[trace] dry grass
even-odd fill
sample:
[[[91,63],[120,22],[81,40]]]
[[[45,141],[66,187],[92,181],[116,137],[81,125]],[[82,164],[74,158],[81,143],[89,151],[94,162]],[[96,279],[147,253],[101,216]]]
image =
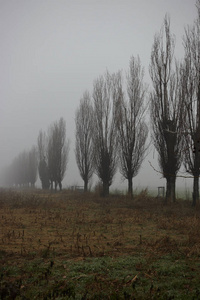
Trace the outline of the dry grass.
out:
[[[17,299],[68,299],[66,295],[75,299],[197,299],[200,295],[198,287],[200,276],[198,264],[200,253],[200,208],[192,208],[191,203],[181,200],[174,204],[165,205],[158,199],[150,197],[144,191],[134,199],[130,199],[124,196],[114,196],[104,199],[94,194],[83,194],[66,191],[55,194],[46,193],[39,191],[25,192],[0,190],[0,275],[3,280],[0,284],[0,298],[6,296],[2,299],[16,299],[11,295],[16,291]]]
[[[1,250],[7,253],[22,255],[34,253],[42,253],[45,257],[50,251],[58,255],[66,254],[70,257],[81,256],[93,256],[110,255],[114,256],[129,253],[129,254],[142,249],[148,252],[157,251],[167,251],[172,250],[175,248],[187,255],[200,253],[200,218],[198,209],[192,209],[189,203],[183,202],[179,202],[174,205],[164,206],[160,200],[151,198],[146,194],[140,195],[134,200],[123,197],[103,199],[91,194],[85,195],[66,192],[56,194],[42,193],[25,193],[1,191],[0,200],[0,242]]]

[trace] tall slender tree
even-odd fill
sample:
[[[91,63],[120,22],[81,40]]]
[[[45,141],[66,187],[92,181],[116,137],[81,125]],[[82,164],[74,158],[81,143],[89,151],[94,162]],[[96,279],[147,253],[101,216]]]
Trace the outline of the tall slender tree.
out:
[[[187,171],[194,176],[193,185],[193,205],[194,207],[198,201],[199,203],[199,187],[200,165],[200,0],[197,0],[196,5],[198,14],[193,26],[189,26],[185,29],[184,44],[184,48],[185,52],[184,61],[182,67],[182,97],[184,98],[186,110],[185,131],[187,134],[185,136],[184,159],[184,164]]]
[[[87,192],[88,188],[88,184],[93,174],[94,170],[94,155],[92,139],[93,123],[93,109],[91,103],[89,92],[86,91],[83,95],[83,97],[80,101],[80,105],[76,112],[75,118],[76,130],[76,139],[75,150],[76,160],[79,170],[81,176],[84,182],[84,191]]]
[[[121,88],[121,92],[118,98],[117,107],[118,111],[117,120],[118,133],[119,141],[119,149],[120,171],[124,178],[128,179],[128,192],[132,197],[133,191],[133,185],[132,181],[134,177],[138,174],[140,168],[147,148],[146,141],[148,134],[148,129],[146,124],[144,120],[145,109],[144,104],[146,89],[147,89],[143,82],[144,71],[142,69],[139,57],[135,58],[131,56],[130,62],[129,71],[127,75],[126,86],[127,91],[122,93],[122,86]]]
[[[173,57],[175,45],[175,39],[170,30],[170,21],[168,16],[166,15],[164,19],[164,25],[160,33],[155,35],[151,54],[150,73],[153,86],[153,90],[150,95],[150,106],[152,129],[152,135],[154,146],[158,152],[160,169],[167,181],[166,196],[166,201],[170,200],[175,202],[175,192],[176,176],[182,161],[183,136],[184,112],[184,105],[182,97],[180,97],[180,80],[178,63],[175,65]]]
[[[54,122],[50,128],[49,128],[47,152],[48,168],[49,172],[49,176],[51,184],[51,189],[53,189],[53,181],[55,184],[55,190],[57,190],[57,186],[58,184],[61,191],[62,189],[62,181],[64,177],[65,174],[68,161],[69,147],[69,140],[66,141],[66,123],[62,117],[58,122]]]
[[[47,140],[46,133],[42,131],[40,131],[38,137],[38,148],[39,162],[38,166],[39,176],[42,184],[42,188],[45,189],[49,189],[50,184],[49,175],[49,170],[47,160]]]
[[[66,140],[66,123],[64,119],[62,118],[60,118],[57,128],[57,144],[58,158],[57,171],[56,175],[60,191],[61,189],[62,191],[62,182],[66,172],[68,161],[69,152],[70,146],[70,141],[68,140]]]
[[[38,162],[38,155],[37,150],[35,146],[33,146],[31,150],[28,153],[28,181],[31,185],[31,187],[35,187],[35,183],[37,179]]]
[[[116,74],[111,75],[107,72],[104,76],[100,76],[98,79],[94,81],[93,93],[94,107],[94,121],[93,132],[94,154],[95,152],[94,159],[95,171],[101,181],[103,185],[103,196],[109,195],[109,188],[112,183],[112,181],[117,169],[117,129],[116,124],[117,120],[115,107],[115,95],[114,91],[118,75]]]

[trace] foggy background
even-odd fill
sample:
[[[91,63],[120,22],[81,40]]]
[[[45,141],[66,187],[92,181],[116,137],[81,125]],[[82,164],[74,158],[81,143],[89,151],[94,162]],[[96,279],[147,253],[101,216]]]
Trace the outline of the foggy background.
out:
[[[74,151],[75,131],[75,111],[78,107],[80,99],[86,89],[92,94],[93,81],[107,70],[111,73],[120,70],[128,70],[130,57],[139,55],[145,70],[145,81],[151,90],[151,82],[148,70],[152,46],[155,33],[160,30],[165,14],[169,13],[171,20],[171,30],[176,36],[175,57],[180,60],[183,56],[182,38],[184,34],[184,27],[193,23],[197,13],[194,0],[103,0],[99,1],[91,0],[0,0],[0,132],[0,171],[7,165],[11,163],[14,157],[24,150],[28,150],[36,143],[40,128],[46,131],[51,124],[63,117],[66,121],[66,137],[70,139],[69,161],[63,187],[71,185],[83,185],[76,163]],[[157,156],[153,146],[150,147],[151,151],[143,163],[139,173],[133,180],[133,187],[155,189],[159,186],[165,186],[165,179],[150,166],[148,159],[158,171]],[[127,188],[127,181],[123,181],[121,175],[116,174],[111,190]],[[177,180],[177,189],[191,187],[192,179],[178,179]],[[94,175],[93,180],[93,186],[96,179]]]

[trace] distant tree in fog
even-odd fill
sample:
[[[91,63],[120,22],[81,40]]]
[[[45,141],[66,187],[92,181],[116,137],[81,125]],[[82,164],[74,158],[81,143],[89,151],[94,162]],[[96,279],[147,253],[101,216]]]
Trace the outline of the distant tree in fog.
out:
[[[129,69],[126,80],[126,92],[123,92],[123,88],[121,82],[119,81],[120,85],[118,90],[120,93],[118,97],[117,108],[117,123],[119,143],[119,149],[120,171],[124,178],[128,179],[128,193],[132,196],[133,191],[133,187],[132,180],[138,173],[144,158],[145,153],[147,149],[146,141],[148,134],[148,128],[144,120],[145,109],[144,105],[144,101],[146,90],[146,88],[143,82],[144,71],[142,69],[139,57],[137,58],[131,57]]]
[[[37,150],[35,146],[33,146],[31,150],[28,153],[28,176],[29,176],[28,180],[32,187],[34,187],[37,179],[38,162]]]
[[[37,141],[38,151],[38,153],[39,161],[43,159],[43,157],[45,157],[47,153],[46,154],[47,148],[47,140],[46,133],[41,130],[40,130]]]
[[[76,159],[80,174],[84,182],[84,191],[86,192],[88,189],[88,183],[91,178],[94,171],[94,153],[92,140],[93,122],[93,110],[90,99],[90,96],[88,92],[84,92],[82,100],[81,98],[79,107],[76,111],[75,117],[76,131],[75,153]]]
[[[12,170],[12,165],[7,165],[9,166],[4,167],[2,174],[2,185],[8,187],[12,187],[14,183],[13,176],[14,178]]]
[[[49,189],[50,184],[49,177],[48,167],[46,161],[44,157],[42,160],[41,159],[38,166],[39,176],[41,181],[42,187],[42,189]]]
[[[62,187],[62,181],[65,174],[68,161],[69,147],[69,141],[70,140],[66,141],[66,124],[63,118],[60,118],[60,120],[53,123],[49,128],[47,134],[41,130],[38,137],[39,168],[39,174],[42,185],[42,188],[47,189],[51,186],[51,190],[53,190],[53,182],[56,190],[58,185],[61,191]]]
[[[38,167],[39,175],[43,189],[49,189],[50,183],[49,176],[49,172],[47,162],[47,138],[45,132],[41,131],[40,130],[38,137],[38,150],[39,162]]]
[[[18,184],[20,186],[28,186],[29,176],[29,172],[28,174],[29,169],[28,152],[24,151],[22,152],[21,152],[15,160],[15,167],[16,169],[15,174],[15,178],[16,184]]]
[[[53,123],[50,127],[48,132],[47,153],[47,163],[48,165],[49,177],[51,185],[51,189],[53,189],[53,181],[55,184],[55,190],[57,190],[57,186],[58,184],[61,191],[62,189],[62,181],[64,177],[65,174],[68,161],[69,149],[69,141],[70,140],[66,141],[66,124],[63,118],[62,118],[57,122]]]
[[[120,74],[115,74],[111,75],[107,72],[104,76],[100,76],[98,79],[94,81],[93,93],[94,109],[93,141],[94,145],[94,161],[95,171],[102,183],[103,187],[103,196],[107,196],[109,193],[109,188],[112,183],[112,181],[117,169],[117,135],[115,103],[115,89],[119,75]]]
[[[175,192],[176,176],[182,162],[183,136],[183,125],[185,120],[184,111],[184,105],[180,90],[180,71],[177,63],[175,71],[173,68],[173,57],[175,45],[175,39],[170,30],[170,22],[168,17],[166,16],[164,20],[164,25],[163,29],[159,34],[155,35],[151,55],[150,72],[151,80],[152,78],[153,89],[150,95],[150,109],[152,129],[152,135],[154,146],[158,152],[160,168],[167,182],[166,197],[166,201],[170,200],[175,201]]]
[[[35,147],[31,147],[33,148],[29,151],[24,151],[14,158],[13,162],[10,165],[6,170],[5,173],[5,184],[10,186],[21,187],[27,187],[30,185],[34,188],[37,177],[37,152]]]

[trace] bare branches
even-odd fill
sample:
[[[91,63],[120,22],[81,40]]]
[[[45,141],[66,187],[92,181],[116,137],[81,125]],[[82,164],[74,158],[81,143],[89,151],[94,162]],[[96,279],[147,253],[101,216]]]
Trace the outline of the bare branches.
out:
[[[183,178],[189,178],[190,179],[195,177],[193,176],[189,176],[177,174],[176,175],[172,174],[167,174],[171,177],[175,177],[178,178],[176,177]],[[160,171],[155,168],[150,161],[148,161],[153,170],[158,173],[162,175],[161,179],[163,176],[164,178],[164,174]]]
[[[55,122],[49,127],[47,136],[45,132],[40,131],[38,138],[39,162],[39,170],[40,178],[42,183],[42,187],[48,189],[49,187],[49,183],[51,183],[51,189],[53,189],[53,181],[55,184],[55,191],[58,184],[61,191],[62,187],[62,181],[65,175],[67,165],[68,161],[69,147],[69,140],[66,141],[66,123],[64,119],[60,118],[59,122]]]
[[[95,170],[98,176],[101,180],[103,184],[103,190],[104,196],[109,195],[109,187],[112,183],[113,177],[115,175],[117,167],[117,150],[116,117],[115,104],[117,95],[116,90],[117,82],[119,74],[115,74],[111,75],[107,72],[104,76],[99,77],[98,79],[94,81],[93,95],[94,105],[94,126],[93,135],[94,151],[95,155],[94,158]]]
[[[180,67],[177,62],[175,66],[175,72],[173,69],[173,56],[175,44],[175,38],[170,32],[170,23],[169,18],[165,15],[164,24],[164,32],[163,30],[155,36],[152,49],[150,69],[150,73],[153,85],[153,90],[150,95],[151,106],[150,106],[152,130],[152,136],[155,147],[159,155],[159,164],[162,172],[167,180],[167,196],[175,201],[175,180],[178,169],[179,170],[182,160],[182,153],[183,137],[181,133],[183,130],[184,117],[185,115],[183,101],[180,90]],[[173,173],[173,177],[168,175]]]
[[[57,183],[59,186],[61,191],[62,187],[62,181],[64,177],[67,165],[68,160],[69,146],[69,141],[70,140],[66,141],[66,123],[63,118],[59,118],[61,119],[59,121],[54,123],[49,129],[48,142],[48,165],[49,173],[51,184],[51,188],[53,188],[53,182],[55,182],[55,191],[57,188]]]
[[[87,191],[88,187],[88,183],[91,178],[94,171],[94,155],[92,139],[93,125],[93,109],[90,100],[90,96],[87,91],[83,94],[83,98],[80,101],[80,105],[76,112],[75,118],[76,126],[76,141],[75,150],[76,160],[81,176],[84,181],[84,190]]]
[[[185,145],[187,145],[187,149],[184,153],[184,165],[187,170],[192,174],[194,178],[193,191],[193,205],[196,205],[196,202],[199,201],[199,186],[200,164],[200,2],[199,0],[196,2],[197,10],[197,17],[194,22],[193,26],[189,26],[185,29],[184,46],[185,54],[181,72],[182,86],[182,95],[186,109],[186,113],[185,128],[190,130],[190,135],[185,136]]]
[[[143,82],[143,75],[144,73],[140,61],[139,57],[137,58],[131,57],[129,71],[127,75],[126,81],[127,89],[127,100],[126,97],[126,93],[122,89],[122,85],[120,80],[119,91],[119,95],[117,105],[117,122],[119,146],[120,171],[124,178],[128,179],[129,187],[129,194],[132,195],[132,178],[137,175],[144,157],[147,148],[146,143],[148,132],[148,128],[144,121],[144,111],[145,113],[144,102],[146,88]]]

